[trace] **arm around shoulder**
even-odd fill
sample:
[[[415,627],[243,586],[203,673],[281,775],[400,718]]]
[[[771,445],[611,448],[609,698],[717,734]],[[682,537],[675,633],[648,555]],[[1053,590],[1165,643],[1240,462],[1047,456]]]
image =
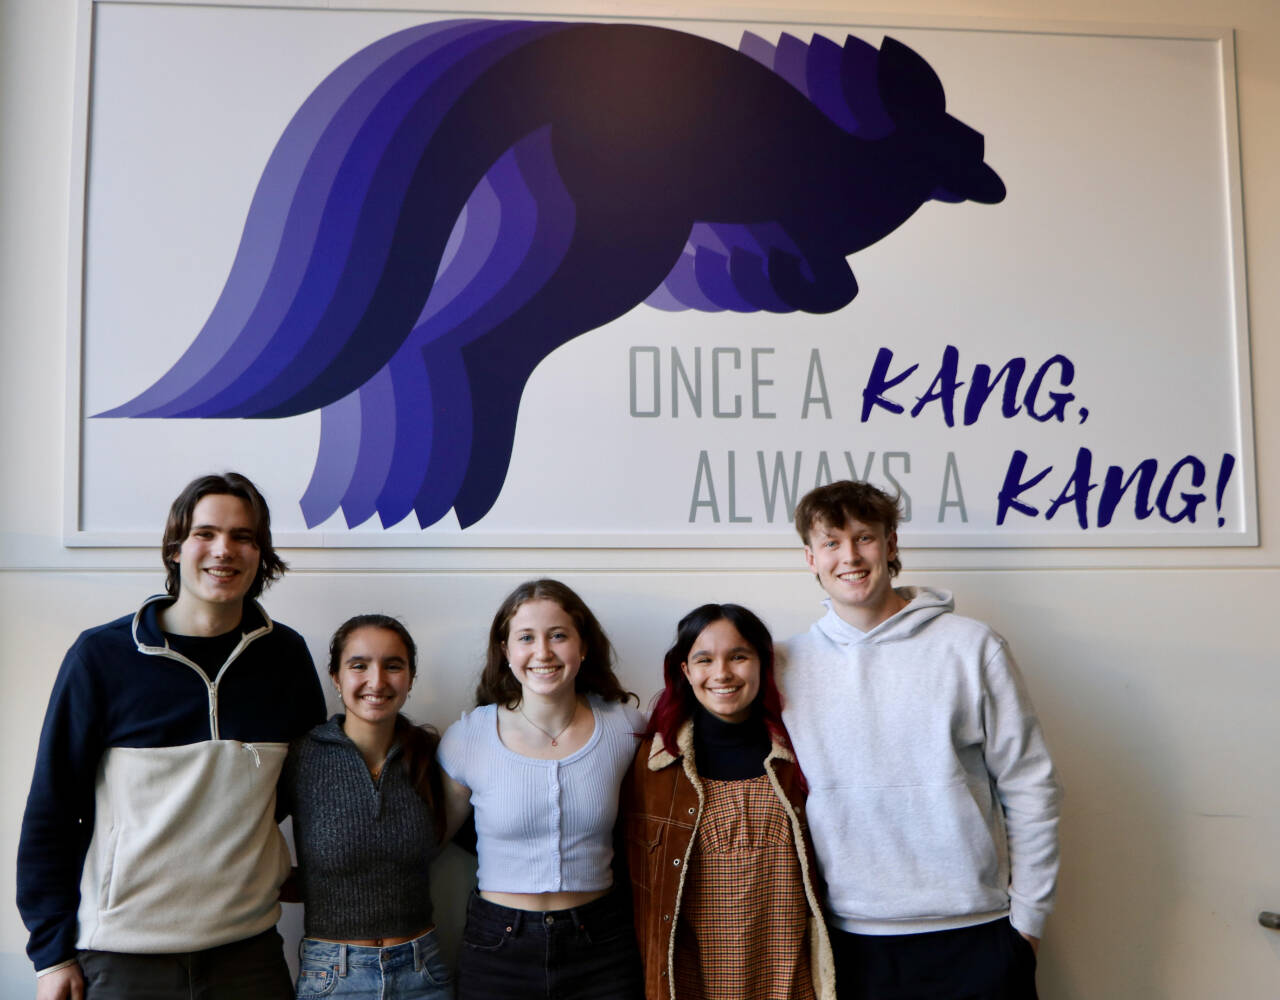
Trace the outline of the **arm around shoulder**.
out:
[[[445,796],[446,827],[444,839],[446,843],[452,839],[471,812],[471,790],[450,777],[447,772],[442,772],[442,780]]]

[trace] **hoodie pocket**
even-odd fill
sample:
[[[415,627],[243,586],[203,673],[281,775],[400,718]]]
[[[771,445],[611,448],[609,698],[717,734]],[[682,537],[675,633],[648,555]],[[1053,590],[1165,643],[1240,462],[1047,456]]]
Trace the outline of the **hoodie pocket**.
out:
[[[814,834],[823,838],[817,849],[828,870],[847,873],[829,886],[833,910],[845,917],[877,920],[924,918],[998,910],[1007,905],[1007,860],[1003,832],[986,788],[972,788],[963,781],[949,784],[851,788],[820,792],[830,808],[821,810],[828,819]],[[812,795],[809,802],[811,818],[820,810]]]

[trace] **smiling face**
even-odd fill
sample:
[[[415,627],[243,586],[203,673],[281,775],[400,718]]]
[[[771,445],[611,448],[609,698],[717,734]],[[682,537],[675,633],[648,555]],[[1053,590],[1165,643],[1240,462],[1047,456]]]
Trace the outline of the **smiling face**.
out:
[[[729,619],[719,619],[706,626],[693,643],[688,656],[681,668],[700,704],[715,716],[726,722],[735,723],[746,721],[760,689],[761,665],[757,652]]]
[[[340,656],[338,669],[334,679],[349,722],[355,720],[373,727],[394,726],[396,716],[405,703],[413,681],[409,652],[399,635],[389,629],[371,626],[354,629],[346,638]]]
[[[260,555],[255,533],[256,526],[252,509],[244,499],[227,494],[208,494],[199,500],[192,511],[191,526],[173,561],[178,565],[180,582],[177,599],[184,613],[198,608],[211,612],[233,610],[238,621],[239,610],[258,573]]]
[[[816,522],[812,527],[804,550],[808,565],[831,600],[833,609],[841,618],[863,631],[869,630],[901,609],[906,603],[893,588],[889,562],[897,555],[896,531],[886,535],[884,525],[864,523],[851,518],[841,527]]]
[[[550,698],[574,692],[575,680],[585,652],[584,645],[572,618],[557,602],[547,599],[534,599],[521,604],[511,618],[506,639],[502,647],[512,673],[520,684],[525,696],[532,694]]]

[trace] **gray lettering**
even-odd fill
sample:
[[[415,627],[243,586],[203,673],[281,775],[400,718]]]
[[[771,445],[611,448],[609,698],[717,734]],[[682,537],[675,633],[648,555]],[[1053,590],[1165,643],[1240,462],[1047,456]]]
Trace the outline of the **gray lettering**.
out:
[[[759,360],[761,355],[775,353],[773,348],[751,348],[751,378],[753,409],[753,419],[776,419],[776,412],[765,412],[760,409],[760,387],[765,386],[772,386],[774,383],[772,379],[764,379],[760,377]]]
[[[954,451],[948,451],[947,456],[944,477],[937,518],[939,523],[944,522],[946,510],[950,507],[956,507],[959,511],[962,523],[967,523],[967,514]],[[951,483],[954,483],[955,499],[949,499]]]
[[[673,418],[679,416],[679,380],[683,382],[694,416],[701,417],[702,409],[701,353],[701,348],[696,346],[694,350],[694,374],[692,384],[680,358],[677,348],[673,346],[671,350],[671,405]]]
[[[714,523],[720,523],[720,516],[716,499],[711,467],[707,450],[701,450],[699,456],[689,516],[689,523],[695,523],[699,507],[705,507],[709,508]],[[703,498],[703,486],[705,480],[706,499]]]
[[[745,523],[753,521],[751,516],[739,516],[736,512],[736,452],[731,449],[728,453],[728,469],[729,483],[728,506],[729,515],[728,519],[730,523]]]
[[[819,452],[819,456],[814,481],[814,488],[830,484],[834,479],[827,454],[824,450]]]
[[[832,419],[832,414],[819,349],[815,348],[811,350],[801,415],[801,419],[808,419],[810,403],[821,403],[826,419]],[[814,394],[814,387],[815,379],[818,387],[818,394]],[[825,483],[831,482],[829,469],[828,478]]]
[[[876,452],[868,452],[865,465],[860,474],[855,465],[851,452],[845,450],[844,455],[849,472],[849,478],[858,481],[868,481],[871,468]]]
[[[723,411],[720,404],[720,355],[725,354],[731,355],[733,360],[733,367],[736,371],[741,368],[741,351],[736,348],[718,347],[712,349],[712,388],[713,416],[720,418],[739,418],[742,414],[741,396],[736,394],[733,398],[735,408],[731,411]]]
[[[634,418],[660,417],[660,374],[659,349],[655,346],[632,346],[629,353],[630,357],[630,416]],[[653,410],[640,411],[637,401],[637,384],[638,380],[637,357],[641,354],[651,354],[653,359],[652,371],[653,391],[652,400]]]
[[[911,470],[911,463],[910,454],[906,452],[885,452],[882,457],[882,471],[886,480],[899,495],[902,512],[901,522],[905,523],[911,521],[912,511],[912,505],[910,495],[894,475],[890,468],[890,460],[901,460],[903,474],[909,474]]]
[[[767,521],[772,524],[775,520],[779,488],[782,492],[787,521],[794,518],[795,507],[799,497],[799,476],[801,460],[801,451],[796,451],[788,490],[784,454],[780,451],[776,452],[772,476],[769,475],[764,451],[758,451],[757,455]]]

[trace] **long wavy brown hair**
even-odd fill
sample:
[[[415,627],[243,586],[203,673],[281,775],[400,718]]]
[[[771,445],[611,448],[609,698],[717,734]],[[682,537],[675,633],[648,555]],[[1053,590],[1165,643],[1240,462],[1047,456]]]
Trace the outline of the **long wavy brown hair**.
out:
[[[534,600],[551,600],[561,607],[573,621],[584,646],[584,658],[575,679],[575,688],[578,693],[594,694],[607,702],[640,701],[635,694],[624,689],[614,672],[614,648],[598,621],[582,599],[568,586],[554,579],[542,578],[522,583],[506,597],[495,614],[490,629],[486,660],[476,692],[476,705],[496,704],[514,710],[522,700],[522,688],[509,668],[503,646],[507,640],[511,621],[522,604]]]

